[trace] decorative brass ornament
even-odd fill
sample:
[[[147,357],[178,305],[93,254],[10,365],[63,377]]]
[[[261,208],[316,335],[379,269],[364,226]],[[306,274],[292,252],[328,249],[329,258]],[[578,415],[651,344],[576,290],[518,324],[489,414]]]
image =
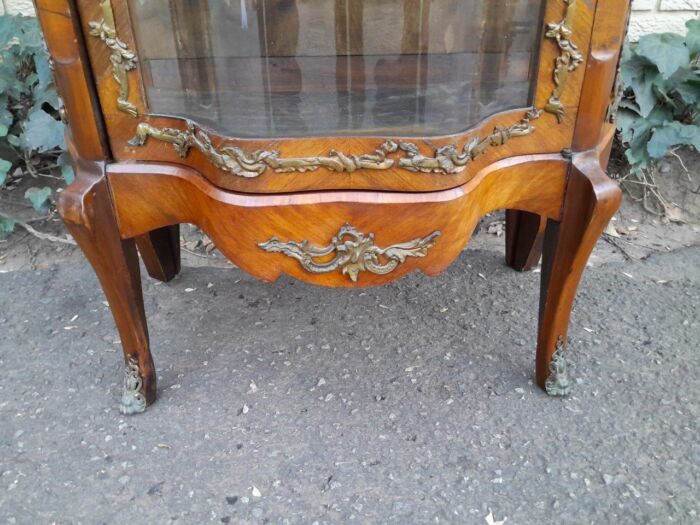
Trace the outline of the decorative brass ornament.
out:
[[[143,146],[149,138],[171,143],[181,158],[186,158],[192,148],[199,150],[217,169],[245,178],[256,178],[271,169],[278,173],[309,172],[323,168],[340,173],[350,173],[360,169],[385,170],[393,168],[396,163],[389,155],[401,150],[406,155],[398,159],[398,166],[413,172],[444,174],[456,174],[462,171],[468,164],[493,146],[503,145],[513,137],[526,136],[536,129],[530,122],[539,118],[542,112],[533,108],[518,123],[508,127],[497,126],[490,135],[482,139],[475,137],[466,143],[461,153],[454,144],[437,148],[433,156],[422,155],[415,143],[385,141],[372,154],[350,155],[332,149],[327,156],[294,158],[283,158],[277,150],[256,150],[248,154],[239,147],[227,145],[218,148],[213,145],[211,138],[191,121],[186,121],[186,129],[156,128],[145,122],[138,124],[135,136],[127,143],[134,147]]]
[[[132,146],[143,146],[150,137],[171,143],[181,158],[187,157],[191,148],[198,150],[215,166],[221,170],[241,177],[250,178],[258,177],[269,168],[279,173],[315,171],[323,167],[335,172],[353,172],[360,169],[385,170],[395,165],[392,159],[387,158],[387,154],[397,151],[398,147],[393,141],[384,141],[373,154],[347,155],[332,149],[327,156],[298,158],[282,158],[279,151],[256,150],[248,154],[238,147],[229,145],[217,149],[213,144],[211,138],[191,121],[186,121],[187,130],[168,128],[158,129],[144,122],[138,125],[135,136],[128,143]]]
[[[433,246],[435,240],[441,233],[436,231],[425,237],[383,248],[376,247],[374,233],[365,235],[352,226],[346,223],[333,238],[328,246],[322,247],[313,246],[306,240],[299,243],[294,241],[282,242],[275,237],[257,246],[270,253],[280,253],[298,260],[303,268],[310,273],[317,274],[329,273],[340,269],[343,275],[348,275],[353,282],[357,282],[360,271],[367,271],[379,275],[389,274],[409,257],[425,257],[429,248]],[[323,260],[334,254],[331,260]]]
[[[536,130],[532,122],[540,118],[542,110],[532,107],[520,121],[508,127],[496,126],[491,134],[483,138],[473,137],[460,149],[455,143],[435,148],[433,155],[423,155],[416,143],[385,140],[373,153],[356,155],[332,150],[325,156],[293,158],[283,158],[278,150],[257,150],[247,153],[241,148],[231,145],[215,146],[210,136],[190,120],[185,120],[186,129],[168,128],[156,128],[145,122],[139,123],[134,137],[128,142],[130,146],[137,147],[142,146],[151,138],[172,144],[180,158],[186,158],[192,148],[201,152],[209,162],[222,171],[244,178],[256,178],[271,169],[278,173],[301,173],[314,171],[324,168],[336,173],[351,173],[361,169],[378,170],[388,170],[397,166],[412,172],[449,175],[461,173],[474,160],[491,148],[505,145],[511,138],[530,135]],[[546,37],[555,40],[561,52],[555,63],[554,78],[555,88],[543,110],[555,114],[559,123],[563,121],[565,110],[560,98],[570,72],[575,71],[583,61],[583,57],[571,39],[573,31],[571,25],[576,12],[575,5],[576,0],[563,0],[566,5],[566,13],[563,21],[547,24]],[[94,35],[102,38],[113,51],[114,76],[120,86],[120,104],[124,103],[133,108],[135,116],[136,109],[126,101],[128,86],[126,71],[134,68],[136,59],[116,37],[110,0],[103,0],[102,5],[106,18],[100,23],[91,23]],[[389,157],[400,151],[398,158]],[[125,60],[125,56],[133,57],[133,61]]]
[[[561,397],[569,395],[571,391],[571,382],[568,375],[568,365],[564,353],[566,344],[562,336],[557,339],[556,349],[549,364],[549,375],[545,382],[545,389],[548,395]]]
[[[112,74],[119,88],[119,94],[117,100],[117,108],[133,117],[138,117],[138,109],[128,101],[129,93],[129,87],[128,72],[136,68],[137,58],[135,53],[129,50],[126,44],[118,38],[111,0],[101,0],[100,5],[103,15],[103,20],[89,22],[90,35],[101,39],[111,51],[110,59],[112,66]]]
[[[466,143],[460,154],[456,146],[452,144],[438,148],[433,157],[421,155],[415,144],[403,142],[399,144],[399,148],[407,153],[408,157],[399,159],[399,166],[413,172],[448,174],[455,174],[461,172],[467,165],[492,147],[497,147],[505,144],[513,137],[525,136],[535,132],[535,127],[530,122],[537,119],[541,116],[541,111],[532,107],[521,121],[509,127],[497,126],[490,135],[484,138],[475,137]]]
[[[545,36],[555,40],[560,50],[560,55],[556,58],[554,76],[555,87],[545,107],[546,112],[555,114],[559,123],[563,122],[565,110],[561,100],[561,96],[566,84],[569,74],[577,69],[583,61],[583,56],[571,39],[573,34],[572,24],[576,11],[576,0],[563,0],[567,7],[564,19],[557,23],[548,23]]]
[[[129,356],[126,366],[124,381],[124,385],[120,408],[121,413],[127,415],[144,412],[146,408],[146,399],[143,393],[143,381],[141,377],[138,362],[133,356]]]

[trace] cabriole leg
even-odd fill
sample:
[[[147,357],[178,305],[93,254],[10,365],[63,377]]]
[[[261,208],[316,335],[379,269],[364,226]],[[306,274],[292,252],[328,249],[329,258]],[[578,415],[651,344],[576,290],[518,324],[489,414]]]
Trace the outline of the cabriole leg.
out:
[[[521,271],[529,271],[537,265],[541,257],[546,219],[537,214],[518,210],[506,210],[506,264],[516,270]]]
[[[149,275],[153,278],[163,282],[167,282],[171,280],[179,273],[181,265],[180,252],[180,233],[179,225],[174,225],[157,229],[136,238],[136,243]]]
[[[567,395],[570,389],[567,373],[566,350],[568,325],[577,288],[589,257],[597,241],[620,204],[621,192],[617,185],[602,171],[597,156],[590,154],[579,154],[574,157],[567,187],[561,221],[548,221],[545,233],[542,268],[538,340],[536,366],[537,384],[551,395]]]
[[[148,333],[143,301],[138,257],[134,240],[122,240],[114,213],[107,179],[104,173],[104,165],[95,163],[79,163],[75,182],[61,193],[58,205],[59,211],[71,233],[85,254],[97,275],[109,304],[118,329],[123,347],[126,367],[125,388],[120,409],[125,414],[140,412],[156,400],[156,378],[154,365],[150,351]]]

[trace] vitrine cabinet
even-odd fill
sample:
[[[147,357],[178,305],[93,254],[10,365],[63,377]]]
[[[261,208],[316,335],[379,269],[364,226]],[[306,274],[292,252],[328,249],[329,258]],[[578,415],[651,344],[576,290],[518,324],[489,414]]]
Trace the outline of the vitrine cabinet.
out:
[[[166,282],[179,272],[179,223],[197,223],[233,263],[262,280],[273,281],[283,273],[322,286],[354,287],[382,285],[418,269],[431,276],[441,273],[461,253],[480,217],[495,209],[507,209],[506,262],[519,271],[533,267],[543,255],[536,375],[538,384],[554,395],[567,393],[566,336],[575,291],[593,246],[620,202],[620,190],[604,173],[612,140],[617,67],[629,9],[629,0],[36,0],[69,126],[68,139],[77,174],[76,181],[60,195],[59,211],[98,275],[119,329],[127,368],[122,411],[139,412],[156,399],[156,380],[143,306],[137,249],[150,275]]]

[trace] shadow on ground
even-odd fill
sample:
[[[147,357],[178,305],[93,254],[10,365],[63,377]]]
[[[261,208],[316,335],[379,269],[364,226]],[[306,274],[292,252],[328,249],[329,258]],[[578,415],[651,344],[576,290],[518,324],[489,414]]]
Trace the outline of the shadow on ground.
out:
[[[572,398],[549,399],[533,383],[538,274],[519,274],[504,267],[500,253],[469,250],[439,279],[415,275],[379,289],[343,291],[322,289],[284,279],[272,285],[260,283],[235,269],[189,268],[172,284],[146,283],[146,301],[159,380],[159,401],[141,416],[123,417],[117,411],[122,369],[119,341],[97,283],[86,262],[0,274],[3,307],[0,316],[0,521],[10,523],[484,523],[489,510],[509,523],[690,523],[698,520],[700,354],[700,248],[689,248],[631,264],[610,263],[587,270],[573,317],[569,352],[577,385]]]

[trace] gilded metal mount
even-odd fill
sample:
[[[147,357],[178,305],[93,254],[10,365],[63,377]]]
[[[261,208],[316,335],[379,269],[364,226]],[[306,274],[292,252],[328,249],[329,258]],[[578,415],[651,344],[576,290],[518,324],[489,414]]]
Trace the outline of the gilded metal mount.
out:
[[[246,178],[254,178],[263,174],[266,170],[271,169],[278,173],[315,171],[323,167],[335,172],[353,172],[359,169],[388,170],[395,162],[386,155],[397,151],[398,147],[393,141],[384,141],[373,154],[349,155],[333,150],[327,156],[294,158],[282,158],[279,151],[269,150],[256,150],[248,154],[241,148],[230,145],[216,147],[209,136],[190,121],[186,121],[186,130],[168,128],[155,128],[146,123],[139,124],[135,135],[128,143],[135,147],[144,145],[149,137],[172,144],[180,158],[186,158],[192,148],[199,151],[215,166],[222,171]]]
[[[117,100],[117,106],[119,110],[126,113],[132,117],[138,117],[138,109],[128,100],[129,94],[129,87],[128,72],[136,68],[137,60],[136,54],[128,49],[127,45],[118,38],[111,0],[101,0],[100,5],[103,15],[102,20],[89,22],[90,35],[101,39],[104,44],[111,50],[110,60],[112,65],[112,75],[119,88],[119,94]]]
[[[331,150],[327,156],[292,158],[285,158],[276,150],[256,150],[247,154],[242,148],[231,145],[215,146],[207,133],[200,129],[192,121],[186,121],[186,129],[156,128],[145,122],[138,124],[135,136],[128,143],[134,147],[142,146],[151,138],[172,144],[180,158],[186,158],[192,148],[199,150],[216,168],[243,178],[256,178],[271,169],[278,173],[307,172],[325,168],[333,172],[350,173],[361,169],[378,170],[387,170],[396,166],[396,160],[388,156],[400,151],[402,155],[398,159],[398,166],[409,171],[448,175],[460,173],[468,164],[491,148],[503,145],[512,138],[531,134],[535,129],[532,122],[540,117],[541,111],[533,108],[517,123],[509,127],[497,126],[489,136],[483,138],[475,137],[466,143],[460,152],[454,144],[437,148],[432,156],[421,154],[416,143],[385,141],[372,153],[357,155]]]
[[[343,275],[348,275],[353,282],[357,282],[360,272],[367,271],[379,275],[385,275],[392,272],[409,257],[425,257],[429,248],[433,246],[435,240],[441,233],[436,231],[425,237],[383,248],[376,246],[374,234],[365,235],[349,224],[345,224],[332,239],[330,244],[324,247],[313,246],[307,241],[297,242],[293,241],[283,242],[275,237],[258,245],[262,250],[273,253],[280,253],[298,260],[305,270],[314,274],[322,274],[340,270]],[[332,260],[327,259],[333,254]]]
[[[124,380],[124,386],[120,406],[120,411],[122,414],[129,415],[144,412],[147,404],[145,396],[143,392],[143,381],[140,372],[138,362],[133,356],[129,356],[126,365]]]
[[[518,123],[508,127],[496,126],[491,134],[483,138],[475,137],[468,141],[460,153],[454,143],[437,149],[434,156],[422,156],[415,144],[403,142],[399,144],[399,148],[407,153],[407,157],[399,159],[399,166],[413,172],[431,173],[454,174],[461,172],[471,162],[493,147],[501,146],[507,143],[511,138],[529,135],[535,131],[535,126],[531,123],[541,116],[542,111],[532,107]]]
[[[556,348],[549,365],[549,375],[545,382],[545,389],[548,395],[564,397],[569,395],[571,391],[571,382],[568,375],[568,365],[564,353],[566,345],[563,337],[559,337],[557,341]]]
[[[566,13],[564,19],[559,22],[548,24],[545,37],[556,40],[560,53],[555,62],[554,79],[555,87],[545,107],[546,111],[555,115],[559,123],[563,122],[565,111],[561,97],[570,73],[576,70],[583,63],[583,56],[576,45],[572,40],[573,33],[572,24],[576,11],[576,0],[563,0],[566,5]]]
[[[194,147],[213,165],[220,170],[244,178],[256,178],[270,170],[279,173],[302,173],[324,169],[338,173],[350,173],[360,170],[387,170],[399,168],[418,173],[449,175],[458,174],[465,170],[469,163],[493,147],[503,146],[512,138],[529,135],[535,131],[534,121],[540,118],[542,110],[531,107],[520,121],[510,126],[498,126],[486,137],[472,137],[461,147],[451,144],[434,148],[433,154],[423,154],[416,143],[386,140],[372,153],[352,154],[332,150],[325,156],[284,158],[280,151],[259,149],[248,153],[238,146],[224,144],[216,146],[210,136],[193,122],[186,120],[185,129],[155,127],[143,121],[137,127],[135,135],[128,144],[136,148],[145,145],[149,138],[171,143],[181,158],[186,158]],[[555,41],[560,52],[556,59],[553,75],[555,87],[543,110],[555,115],[559,123],[563,122],[565,111],[561,97],[569,75],[581,65],[583,58],[572,38],[573,34],[572,23],[576,13],[576,0],[562,0],[566,7],[565,17],[559,22],[548,24],[545,36]],[[118,38],[110,0],[102,0],[103,20],[90,23],[91,35],[101,38],[112,51],[113,75],[119,87],[118,108],[133,116],[139,115],[136,107],[128,102],[129,86],[127,72],[136,67],[136,55]]]

